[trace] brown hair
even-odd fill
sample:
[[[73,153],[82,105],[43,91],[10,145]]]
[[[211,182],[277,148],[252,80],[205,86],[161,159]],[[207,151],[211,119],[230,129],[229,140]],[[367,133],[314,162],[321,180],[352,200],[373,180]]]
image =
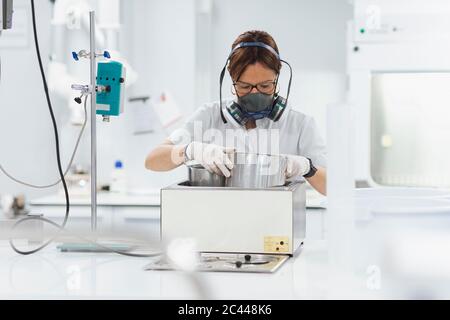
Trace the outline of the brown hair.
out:
[[[273,70],[278,74],[281,68],[281,62],[274,54],[267,49],[260,47],[244,47],[237,50],[231,55],[228,70],[233,81],[237,81],[244,71],[247,66],[258,62]],[[233,50],[240,42],[261,42],[270,46],[278,53],[279,53],[277,45],[272,36],[266,32],[253,30],[242,33],[233,43],[232,48]]]

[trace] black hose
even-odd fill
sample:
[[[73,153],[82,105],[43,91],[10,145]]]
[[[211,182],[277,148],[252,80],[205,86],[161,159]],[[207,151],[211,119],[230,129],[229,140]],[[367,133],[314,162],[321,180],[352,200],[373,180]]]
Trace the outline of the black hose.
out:
[[[34,37],[35,46],[41,74],[43,84],[46,97],[47,103],[51,118],[54,132],[55,140],[56,151],[58,171],[63,185],[65,197],[66,209],[64,220],[62,224],[60,229],[64,228],[69,218],[70,202],[68,190],[63,171],[61,161],[60,151],[59,144],[59,136],[58,132],[57,125],[50,98],[49,91],[42,62],[37,34],[36,19],[35,11],[34,0],[31,0],[32,17],[32,21]],[[35,253],[46,247],[51,241],[51,240],[45,243],[41,246],[33,250],[29,251],[22,251],[17,249],[14,245],[10,239],[10,244],[14,251],[18,253],[23,255],[27,255]],[[31,219],[24,219],[15,224],[15,227],[20,223],[30,220]]]
[[[37,32],[35,10],[34,4],[34,0],[31,0],[32,16],[34,39],[42,80],[49,110],[51,117],[54,131],[56,152],[57,160],[58,171],[63,185],[65,195],[66,207],[66,211],[64,220],[62,226],[65,227],[69,216],[70,202],[68,190],[61,162],[61,158],[59,144],[59,136],[56,121],[51,102],[49,92],[42,61],[40,52],[38,39]]]

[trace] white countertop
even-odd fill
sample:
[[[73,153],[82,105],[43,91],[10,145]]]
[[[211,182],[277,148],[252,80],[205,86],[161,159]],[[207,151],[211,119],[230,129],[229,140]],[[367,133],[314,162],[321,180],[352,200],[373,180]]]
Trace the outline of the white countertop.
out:
[[[59,253],[54,246],[34,255],[26,256],[17,255],[4,242],[0,247],[0,299],[194,299],[199,297],[192,285],[191,278],[176,271],[146,271],[142,268],[151,260],[144,258],[123,257],[113,254]],[[210,299],[296,299],[351,298],[373,297],[373,293],[364,288],[365,280],[356,278],[346,279],[344,286],[340,286],[341,277],[331,277],[326,261],[326,247],[323,241],[317,240],[308,243],[298,257],[289,259],[275,274],[259,274],[212,272],[199,274],[200,278],[210,293],[207,297],[200,297]]]
[[[155,190],[154,192],[147,194],[141,195],[104,192],[99,192],[97,195],[97,202],[98,206],[160,206],[160,199],[159,190]],[[64,195],[58,194],[48,196],[36,199],[30,201],[29,204],[33,206],[58,206],[65,205],[65,199]],[[91,199],[89,195],[75,195],[70,197],[70,204],[76,206],[89,206]]]
[[[421,298],[450,298],[450,274],[445,254],[450,238],[426,240],[431,236],[413,232],[418,224],[432,235],[450,223],[448,216],[430,217],[427,225],[416,219],[402,220],[402,225],[408,224],[404,230],[410,238],[401,237],[393,242],[384,243],[387,233],[379,233],[388,227],[381,219],[369,228],[366,220],[358,221],[358,233],[327,234],[326,221],[323,209],[308,209],[306,217],[306,238],[303,250],[299,255],[291,258],[274,274],[259,274],[214,272],[198,274],[211,294],[206,298],[219,299],[307,299]],[[148,258],[135,258],[103,253],[62,253],[57,251],[54,245],[34,255],[22,256],[15,253],[9,246],[7,241],[0,241],[0,299],[191,299],[199,298],[190,278],[176,271],[146,271],[142,268],[152,260]],[[351,259],[340,260],[352,262],[348,272],[339,272],[330,267],[329,262],[339,256],[334,255],[338,251],[346,257],[351,250]],[[380,255],[381,245],[389,244],[392,256]],[[323,240],[327,237],[336,240],[328,244]],[[396,230],[394,224],[391,231]]]
[[[53,245],[36,254],[27,256],[18,255],[11,249],[6,241],[1,241],[0,246],[0,299],[198,299],[198,293],[192,284],[191,278],[177,271],[145,271],[143,267],[150,262],[152,258],[136,258],[107,253],[60,253]],[[334,275],[328,265],[327,246],[323,239],[323,210],[309,210],[307,214],[307,238],[303,250],[296,256],[291,258],[276,272],[272,274],[209,272],[199,273],[200,278],[210,293],[208,299],[324,299],[331,298],[378,298],[379,292],[367,290],[366,277]]]
[[[98,192],[97,199],[98,206],[160,206],[160,190],[156,189],[146,194],[126,194],[106,192]],[[65,205],[65,197],[61,194],[57,194],[35,199],[30,201],[29,204],[33,206],[60,206]],[[306,193],[307,197],[306,206],[309,208],[326,208],[326,197],[311,189],[307,189]],[[90,206],[90,195],[78,195],[76,196],[71,196],[70,199],[71,205],[78,206]]]

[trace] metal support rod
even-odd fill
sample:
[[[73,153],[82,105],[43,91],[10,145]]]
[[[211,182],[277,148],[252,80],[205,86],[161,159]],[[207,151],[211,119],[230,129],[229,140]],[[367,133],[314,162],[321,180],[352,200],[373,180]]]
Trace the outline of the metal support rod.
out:
[[[96,59],[95,28],[95,12],[91,10],[90,15],[90,75],[91,97],[91,227],[92,231],[96,231],[97,227],[97,162],[96,129],[96,94],[95,90],[96,76]]]

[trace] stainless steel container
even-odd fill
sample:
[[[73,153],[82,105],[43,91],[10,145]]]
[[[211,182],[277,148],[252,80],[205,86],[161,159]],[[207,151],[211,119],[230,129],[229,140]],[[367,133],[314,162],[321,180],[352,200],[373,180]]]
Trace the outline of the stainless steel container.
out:
[[[287,164],[287,160],[284,156],[244,153],[235,153],[234,158],[234,167],[231,173],[231,177],[226,179],[226,187],[251,188],[257,188],[255,189],[267,188],[285,185],[286,181],[285,174]]]
[[[188,177],[190,186],[209,187],[224,187],[226,180],[224,176],[220,176],[214,173],[207,171],[202,165],[197,164],[193,165],[188,165]]]

